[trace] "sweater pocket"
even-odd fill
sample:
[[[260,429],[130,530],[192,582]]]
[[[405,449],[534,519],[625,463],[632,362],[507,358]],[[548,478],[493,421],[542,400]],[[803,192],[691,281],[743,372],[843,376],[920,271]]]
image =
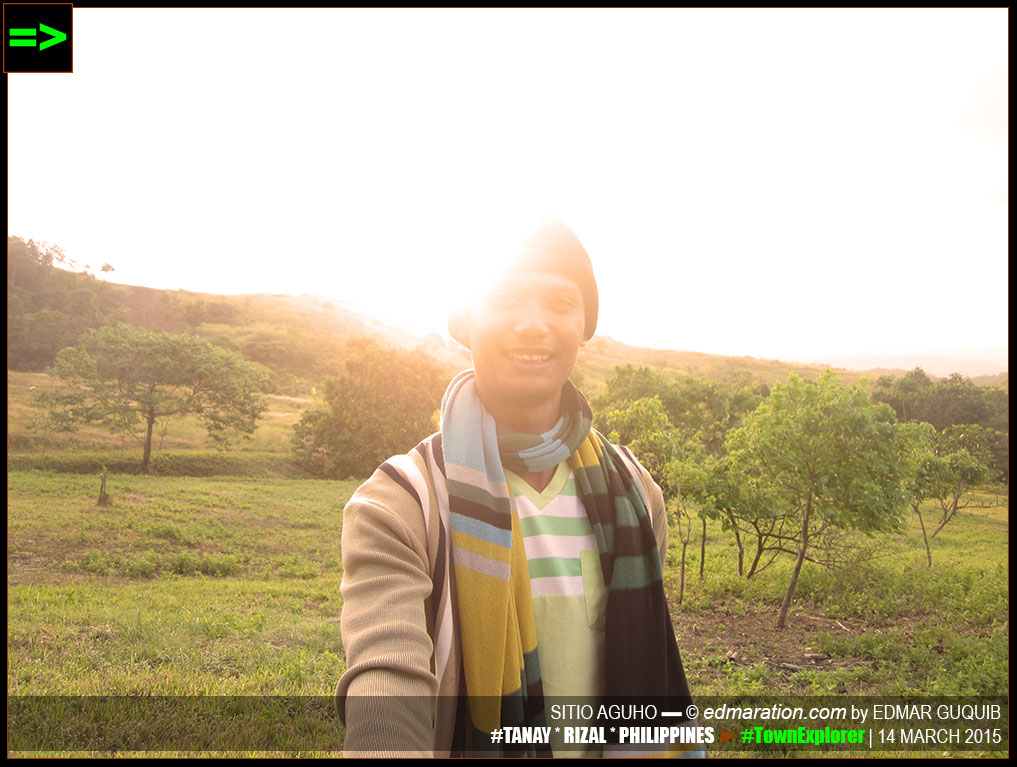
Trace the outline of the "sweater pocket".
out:
[[[600,555],[599,551],[591,549],[581,551],[580,555],[584,594],[586,603],[588,624],[591,628],[600,629],[606,629],[607,590],[600,561]]]

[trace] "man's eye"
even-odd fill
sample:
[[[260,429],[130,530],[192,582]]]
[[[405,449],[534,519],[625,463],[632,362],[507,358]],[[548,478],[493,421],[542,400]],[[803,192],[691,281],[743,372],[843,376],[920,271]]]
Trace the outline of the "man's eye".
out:
[[[500,292],[494,294],[492,297],[492,303],[496,306],[506,308],[516,306],[519,302],[519,298],[515,293]]]
[[[574,310],[577,306],[576,301],[570,298],[564,297],[556,297],[549,300],[549,306],[555,311],[564,312]]]

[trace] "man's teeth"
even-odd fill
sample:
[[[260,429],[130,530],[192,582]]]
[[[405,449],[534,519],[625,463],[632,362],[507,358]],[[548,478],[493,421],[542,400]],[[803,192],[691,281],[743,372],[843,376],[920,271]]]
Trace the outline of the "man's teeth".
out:
[[[509,357],[514,361],[528,363],[540,363],[548,361],[550,359],[550,355],[544,354],[509,354]]]

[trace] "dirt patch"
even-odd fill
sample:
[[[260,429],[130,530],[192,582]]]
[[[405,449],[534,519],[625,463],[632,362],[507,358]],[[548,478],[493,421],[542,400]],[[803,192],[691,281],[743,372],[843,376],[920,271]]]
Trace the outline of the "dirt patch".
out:
[[[872,660],[849,657],[833,657],[815,648],[820,633],[856,635],[869,631],[873,628],[856,620],[849,621],[813,613],[794,612],[789,615],[788,626],[782,630],[776,629],[777,609],[748,605],[733,601],[729,604],[707,609],[674,611],[677,641],[685,658],[723,658],[723,665],[709,664],[719,677],[725,673],[724,665],[750,667],[765,665],[790,677],[794,674],[806,670],[829,670],[872,664]]]

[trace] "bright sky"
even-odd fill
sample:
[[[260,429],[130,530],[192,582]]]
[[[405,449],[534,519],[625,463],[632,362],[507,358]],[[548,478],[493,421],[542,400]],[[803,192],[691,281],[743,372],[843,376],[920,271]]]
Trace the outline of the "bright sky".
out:
[[[113,282],[215,293],[308,293],[352,302],[382,320],[418,333],[445,332],[446,309],[464,261],[491,258],[514,231],[550,213],[573,227],[592,257],[601,292],[600,333],[635,345],[791,360],[822,359],[856,353],[937,353],[1007,361],[1008,10],[717,10],[134,10],[78,8],[74,12],[74,75],[8,75],[8,233],[58,244],[78,263],[114,265]]]

